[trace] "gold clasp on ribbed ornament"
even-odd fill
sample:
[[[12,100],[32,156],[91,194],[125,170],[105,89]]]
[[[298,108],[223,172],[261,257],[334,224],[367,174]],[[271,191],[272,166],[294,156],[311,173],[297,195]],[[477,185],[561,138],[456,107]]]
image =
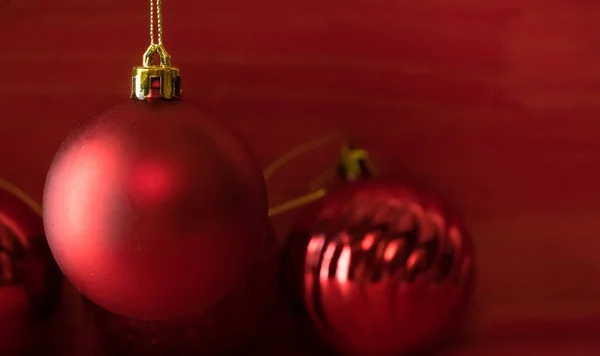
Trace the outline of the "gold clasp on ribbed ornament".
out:
[[[131,98],[136,98],[140,100],[144,100],[150,97],[153,80],[160,79],[160,86],[158,92],[161,98],[170,99],[181,97],[182,94],[180,73],[178,69],[171,67],[171,58],[162,44],[151,44],[144,54],[143,61],[143,66],[134,67],[132,73],[132,89]],[[154,65],[154,58],[157,54],[161,61],[158,65]]]
[[[370,176],[377,175],[378,171],[373,165],[370,158],[367,150],[357,147],[354,144],[350,143],[342,146],[341,151],[341,157],[339,165],[340,172],[342,176],[342,179],[348,182],[354,182]]]

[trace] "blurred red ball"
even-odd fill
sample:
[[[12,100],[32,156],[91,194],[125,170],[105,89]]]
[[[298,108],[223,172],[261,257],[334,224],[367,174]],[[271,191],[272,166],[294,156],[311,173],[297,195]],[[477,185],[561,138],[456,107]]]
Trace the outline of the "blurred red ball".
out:
[[[262,256],[267,228],[267,207],[266,188],[262,174],[251,153],[229,130],[209,119],[185,101],[156,99],[145,101],[132,101],[111,110],[78,127],[67,138],[56,155],[48,174],[44,197],[44,222],[49,243],[57,262],[67,277],[80,292],[97,304],[115,314],[145,320],[170,320],[200,314],[233,291]]]
[[[33,345],[31,338],[36,321],[39,317],[47,316],[55,310],[59,299],[62,276],[52,257],[45,238],[39,206],[18,189],[5,181],[0,180],[0,354],[14,355],[28,353]]]
[[[60,295],[61,273],[52,256],[45,237],[40,208],[33,200],[8,182],[0,180],[0,286],[5,285],[19,286],[24,289],[29,309],[37,314],[47,314],[53,311]]]
[[[455,326],[463,313],[472,288],[474,259],[472,245],[466,232],[457,221],[445,213],[437,202],[401,184],[372,181],[347,185],[331,193],[304,215],[289,237],[284,256],[283,281],[289,296],[306,311],[325,340],[341,352],[351,355],[397,355],[429,347]]]

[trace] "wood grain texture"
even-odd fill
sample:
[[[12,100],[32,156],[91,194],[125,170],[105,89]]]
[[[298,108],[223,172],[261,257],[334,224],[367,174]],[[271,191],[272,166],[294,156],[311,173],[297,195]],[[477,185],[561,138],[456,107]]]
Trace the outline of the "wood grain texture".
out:
[[[600,2],[581,0],[434,0],[414,1],[402,0],[212,1],[172,0],[165,4],[165,41],[175,63],[183,72],[186,97],[216,118],[230,124],[246,138],[264,165],[292,146],[339,129],[351,133],[372,152],[386,173],[413,180],[438,193],[463,214],[476,240],[479,256],[479,283],[470,330],[472,342],[456,346],[459,354],[493,355],[498,349],[517,354],[535,354],[544,347],[548,355],[600,355],[600,344],[592,334],[600,329],[600,234],[600,139],[600,38]],[[0,0],[0,32],[2,79],[0,90],[0,174],[40,198],[46,170],[58,145],[76,123],[127,98],[130,67],[139,63],[147,42],[147,12],[145,1]],[[326,147],[279,173],[270,183],[273,201],[298,193],[335,157],[335,147]],[[278,231],[286,231],[294,216],[286,216],[276,220]],[[556,335],[553,346],[544,346],[543,335]],[[565,332],[584,335],[559,341]],[[540,326],[553,325],[551,332]]]

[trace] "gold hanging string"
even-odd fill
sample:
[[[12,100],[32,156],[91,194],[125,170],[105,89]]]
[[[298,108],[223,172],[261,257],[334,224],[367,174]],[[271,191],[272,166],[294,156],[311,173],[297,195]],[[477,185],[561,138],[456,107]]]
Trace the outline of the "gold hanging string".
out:
[[[150,45],[154,45],[155,44],[154,37],[154,1],[152,0],[150,0],[150,32],[149,30],[150,38]]]
[[[150,45],[144,55],[144,66],[148,67],[153,66],[154,55],[158,55],[160,58],[160,67],[171,67],[171,58],[163,45],[163,21],[162,0],[150,0]],[[170,73],[178,75],[178,70],[177,73]]]
[[[309,187],[309,191],[314,191],[324,186],[330,181],[335,178],[338,169],[338,165],[335,165],[325,171],[312,181],[310,182]]]
[[[337,139],[341,139],[345,136],[340,133],[331,133],[331,134],[320,137],[297,146],[276,159],[263,170],[263,174],[266,181],[269,179],[279,170],[294,159],[304,154],[320,147]],[[269,217],[275,216],[300,207],[320,199],[326,195],[326,189],[319,189],[315,191],[303,196],[292,199],[269,209]]]
[[[0,188],[8,192],[16,197],[24,203],[36,213],[37,215],[42,216],[42,208],[40,204],[26,193],[14,185],[3,179],[0,179]]]
[[[180,73],[178,69],[171,66],[171,57],[163,45],[163,15],[162,0],[150,0],[150,44],[143,56],[143,65],[134,67],[132,73],[132,83],[131,98],[141,100],[161,98],[169,100],[182,97],[181,78]],[[157,82],[159,83],[158,92],[152,85]],[[155,57],[158,56],[160,63],[155,64]]]
[[[327,189],[319,189],[314,192],[305,195],[288,201],[284,203],[278,205],[269,209],[268,214],[269,217],[273,217],[304,206],[320,199],[324,197],[327,193]]]
[[[154,26],[155,15],[156,17],[157,32],[158,36],[157,41],[158,45],[163,45],[163,27],[162,4],[162,0],[150,0],[150,45],[155,45]]]
[[[324,197],[327,193],[327,189],[323,188],[327,183],[327,180],[334,180],[336,172],[340,174],[343,181],[352,182],[376,175],[378,174],[378,170],[372,165],[368,152],[351,144],[346,144],[342,146],[340,160],[336,166],[326,171],[322,174],[310,184],[311,190],[316,189],[312,192],[285,202],[269,209],[269,217],[273,217],[301,207],[307,205]],[[318,185],[322,188],[317,189]]]
[[[270,179],[272,175],[294,159],[308,152],[316,149],[326,144],[334,141],[337,139],[341,139],[345,136],[338,132],[336,133],[332,133],[307,142],[297,146],[276,159],[263,170],[263,173],[265,180]]]

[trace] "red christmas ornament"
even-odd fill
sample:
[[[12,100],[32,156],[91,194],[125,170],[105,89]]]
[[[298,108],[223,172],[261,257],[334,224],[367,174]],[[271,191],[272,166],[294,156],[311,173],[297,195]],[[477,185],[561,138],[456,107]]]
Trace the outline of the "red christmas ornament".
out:
[[[17,354],[23,354],[31,344],[30,338],[33,320],[31,316],[37,317],[46,316],[55,310],[60,293],[61,280],[62,276],[58,267],[53,259],[45,239],[41,215],[41,208],[38,204],[20,190],[11,184],[0,179],[0,354],[12,355]]]
[[[35,312],[44,314],[53,311],[58,299],[60,289],[61,273],[53,259],[45,238],[41,215],[41,207],[34,201],[19,189],[4,180],[0,180],[0,289],[5,288],[22,287],[27,298],[29,307]],[[0,305],[7,305],[1,302]]]
[[[350,355],[398,355],[428,347],[456,325],[464,311],[472,287],[473,275],[473,249],[470,239],[460,223],[444,211],[436,201],[398,183],[371,180],[348,184],[332,191],[304,214],[289,236],[284,256],[283,274],[285,287],[292,301],[305,309],[324,339],[342,353]]]
[[[65,275],[83,295],[114,314],[143,320],[166,321],[202,315],[236,289],[253,267],[263,258],[267,228],[267,195],[262,173],[246,147],[228,130],[180,99],[181,93],[179,71],[170,66],[170,59],[159,36],[158,44],[152,44],[144,56],[144,66],[133,69],[132,101],[109,111],[78,127],[66,140],[56,155],[47,177],[44,200],[44,222],[49,243],[55,258]],[[160,65],[152,65],[155,54],[161,58]]]

